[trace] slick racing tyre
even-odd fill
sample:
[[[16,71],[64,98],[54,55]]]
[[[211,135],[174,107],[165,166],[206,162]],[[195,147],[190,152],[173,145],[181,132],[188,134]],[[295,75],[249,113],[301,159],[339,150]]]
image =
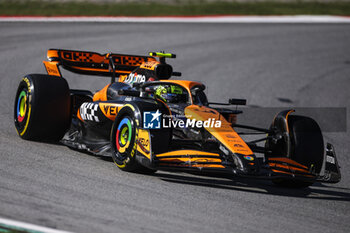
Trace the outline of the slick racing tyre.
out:
[[[21,81],[18,87],[15,99],[14,108],[14,119],[15,127],[20,137],[28,140],[51,141],[57,141],[61,139],[68,128],[70,123],[70,96],[68,84],[64,78],[39,74],[32,74],[24,77]]]
[[[295,115],[294,117],[293,115],[289,117],[288,122],[291,130],[290,133],[293,151],[291,158],[297,162],[306,166],[313,171],[318,174],[319,174],[322,168],[324,155],[324,145],[322,133],[320,128],[316,121],[311,118],[302,116]]]
[[[136,161],[137,145],[137,125],[135,119],[133,106],[129,105],[124,107],[119,111],[115,121],[112,128],[111,135],[111,139],[112,157],[116,165],[122,170],[131,172],[148,173],[154,173],[156,170],[149,169],[143,166]]]
[[[293,115],[289,115],[288,120],[289,130],[292,148],[291,159],[301,164],[306,166],[314,173],[319,174],[322,168],[324,155],[324,145],[322,133],[320,128],[316,121],[311,118],[303,116]],[[292,180],[276,180],[275,183],[285,186],[300,187],[306,187],[311,185],[313,183],[304,181]]]

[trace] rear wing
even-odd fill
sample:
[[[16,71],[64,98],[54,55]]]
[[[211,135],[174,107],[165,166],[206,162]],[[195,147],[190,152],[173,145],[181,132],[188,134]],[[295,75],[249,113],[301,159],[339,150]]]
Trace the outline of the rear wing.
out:
[[[75,73],[90,75],[107,76],[114,76],[127,75],[142,64],[146,62],[157,61],[154,57],[150,56],[127,55],[123,54],[115,54],[111,53],[105,54],[101,54],[93,52],[83,51],[68,50],[56,49],[49,49],[47,53],[47,57],[49,61],[43,61],[48,74],[56,76],[61,76],[59,66],[61,66],[65,69]]]

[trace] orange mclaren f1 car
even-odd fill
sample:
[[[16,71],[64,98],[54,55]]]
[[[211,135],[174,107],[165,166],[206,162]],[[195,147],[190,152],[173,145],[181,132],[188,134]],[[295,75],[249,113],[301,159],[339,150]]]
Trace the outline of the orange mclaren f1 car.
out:
[[[320,127],[312,118],[292,114],[293,110],[279,112],[272,121],[270,128],[266,129],[236,123],[236,118],[242,111],[225,108],[219,105],[243,105],[247,102],[243,99],[231,99],[226,103],[212,103],[208,101],[204,91],[205,86],[199,82],[180,80],[169,80],[173,76],[181,76],[180,72],[174,72],[172,66],[166,63],[166,58],[175,58],[175,54],[163,53],[152,53],[148,56],[127,55],[110,53],[102,55],[94,52],[78,51],[58,49],[49,49],[47,55],[48,59],[44,64],[48,74],[28,74],[20,81],[14,104],[14,123],[20,137],[27,140],[58,141],[69,147],[90,152],[94,154],[112,156],[115,163],[121,170],[149,173],[161,170],[230,174],[234,176],[269,179],[280,185],[308,186],[315,182],[336,183],[340,181],[341,175],[333,146],[328,143],[325,147]],[[87,90],[69,89],[66,79],[62,77],[59,67],[80,74],[104,76],[111,76],[111,82],[95,94]],[[243,140],[237,131],[238,127],[264,133],[264,138],[248,142]]]

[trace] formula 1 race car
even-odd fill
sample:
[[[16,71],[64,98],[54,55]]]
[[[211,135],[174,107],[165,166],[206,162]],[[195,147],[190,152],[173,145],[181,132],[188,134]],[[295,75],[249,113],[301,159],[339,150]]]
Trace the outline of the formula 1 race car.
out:
[[[319,125],[310,117],[293,115],[294,110],[286,110],[277,114],[268,129],[238,124],[236,118],[242,111],[219,107],[222,105],[246,105],[246,99],[231,99],[226,103],[212,103],[208,101],[204,91],[205,86],[199,82],[180,80],[168,80],[172,76],[181,76],[180,72],[174,72],[172,66],[166,63],[166,58],[175,58],[175,54],[165,53],[152,53],[148,56],[140,56],[108,53],[103,55],[92,52],[55,49],[50,49],[47,54],[48,60],[44,64],[48,74],[34,74],[26,75],[19,84],[14,104],[14,122],[19,136],[24,139],[42,141],[58,141],[71,148],[88,151],[94,154],[112,156],[115,163],[121,170],[150,173],[160,170],[230,174],[235,176],[270,179],[276,184],[303,187],[308,186],[315,182],[338,183],[341,178],[339,167],[333,146],[328,143],[325,147]],[[60,73],[59,66],[76,73],[89,75],[110,76],[112,81],[96,93],[86,90],[69,89],[67,82]],[[265,133],[264,138],[247,142],[235,130],[239,128],[247,129]]]

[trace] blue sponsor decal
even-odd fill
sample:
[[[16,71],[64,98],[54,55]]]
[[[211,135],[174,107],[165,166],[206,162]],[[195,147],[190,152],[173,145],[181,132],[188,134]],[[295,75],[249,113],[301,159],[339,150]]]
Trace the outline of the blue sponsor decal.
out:
[[[160,129],[161,127],[161,114],[158,109],[157,111],[145,112],[144,112],[143,116],[144,124],[143,122],[143,127],[147,129]]]

